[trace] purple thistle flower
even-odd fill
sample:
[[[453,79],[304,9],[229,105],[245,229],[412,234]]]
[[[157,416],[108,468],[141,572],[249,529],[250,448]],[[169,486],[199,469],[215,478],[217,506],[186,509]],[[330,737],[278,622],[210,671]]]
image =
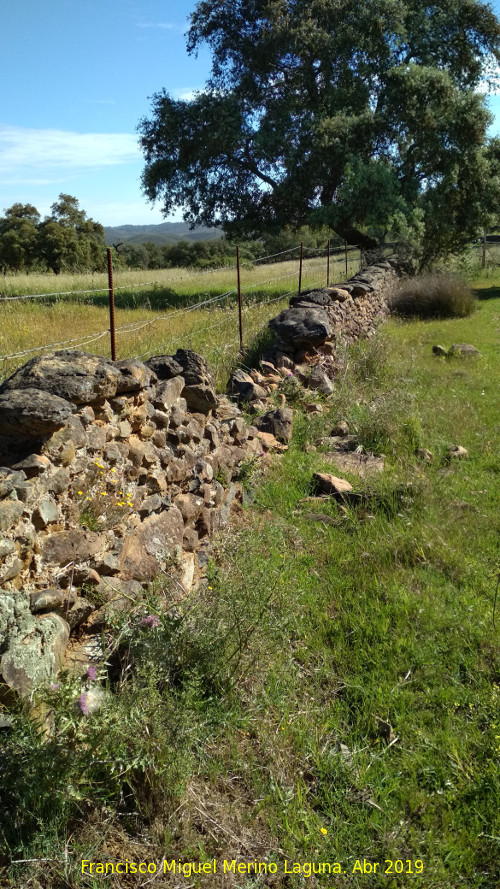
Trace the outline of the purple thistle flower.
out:
[[[141,623],[143,626],[147,626],[151,628],[157,628],[160,623],[159,617],[156,615],[150,614],[142,619]]]
[[[97,667],[95,666],[89,666],[89,667],[86,672],[86,678],[91,681],[93,681],[97,679]]]
[[[60,683],[53,683],[55,682],[51,683],[50,688],[52,692],[55,692],[59,690],[61,686]]]
[[[78,705],[83,715],[87,716],[89,714],[89,710],[87,700],[87,696],[84,692],[79,698],[78,701]]]

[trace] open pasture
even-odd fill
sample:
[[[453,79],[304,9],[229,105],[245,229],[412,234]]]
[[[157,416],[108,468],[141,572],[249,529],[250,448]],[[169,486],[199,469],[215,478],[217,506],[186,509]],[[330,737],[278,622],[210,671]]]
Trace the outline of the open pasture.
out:
[[[225,268],[200,272],[188,269],[167,269],[151,271],[119,271],[114,275],[117,356],[146,358],[154,354],[169,353],[181,347],[200,351],[209,361],[220,385],[224,385],[226,374],[238,356],[239,344],[236,268]],[[0,374],[3,379],[32,357],[50,348],[77,348],[110,356],[107,275],[15,275],[3,277],[0,293]],[[296,260],[264,265],[242,264],[241,275],[244,346],[249,345],[272,317],[286,306],[291,295],[298,290],[298,254]],[[303,260],[302,290],[326,283],[326,257]],[[345,274],[344,257],[330,262],[330,282],[340,281]],[[358,251],[349,254],[348,276],[359,269]]]

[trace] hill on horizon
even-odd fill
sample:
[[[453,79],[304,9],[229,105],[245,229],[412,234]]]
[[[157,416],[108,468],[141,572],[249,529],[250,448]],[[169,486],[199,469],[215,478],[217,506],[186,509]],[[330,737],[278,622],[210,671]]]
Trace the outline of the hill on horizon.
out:
[[[141,244],[149,241],[157,244],[174,243],[185,240],[191,241],[210,240],[222,237],[222,232],[217,229],[199,227],[191,230],[188,223],[182,222],[166,222],[158,224],[135,225],[129,224],[111,227],[104,227],[104,235],[106,244],[112,246],[117,243],[130,243]]]

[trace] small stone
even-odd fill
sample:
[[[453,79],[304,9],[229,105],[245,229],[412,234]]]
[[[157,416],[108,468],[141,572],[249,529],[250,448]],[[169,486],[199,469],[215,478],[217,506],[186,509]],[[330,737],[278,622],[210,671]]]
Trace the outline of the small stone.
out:
[[[423,461],[428,463],[432,462],[433,458],[433,454],[426,448],[420,447],[422,448],[417,448],[416,453],[417,458]]]
[[[132,432],[132,427],[128,420],[124,419],[126,420],[121,420],[118,424],[118,438],[122,440],[124,439],[128,439]]]
[[[454,344],[451,346],[450,353],[452,354],[456,354],[458,353],[465,356],[480,356],[481,354],[477,348],[470,344],[464,343],[460,344]]]
[[[203,499],[192,494],[179,494],[174,501],[175,505],[181,512],[185,524],[193,524],[201,513],[203,506]]]
[[[320,491],[328,495],[342,495],[353,491],[352,485],[346,480],[327,473],[314,472],[313,479],[315,483],[315,487]]]
[[[90,425],[86,430],[87,447],[89,451],[93,451],[102,450],[106,444],[106,435],[103,429],[94,425]]]
[[[349,424],[345,421],[339,421],[332,430],[332,436],[345,436],[349,434]]]
[[[454,459],[458,459],[467,458],[469,455],[467,449],[462,446],[458,445],[453,445],[448,448],[447,453],[450,458]]]
[[[59,516],[58,508],[56,504],[49,500],[42,500],[34,512],[32,518],[33,523],[36,529],[40,530],[44,528],[49,524],[56,522]]]
[[[30,608],[33,614],[45,611],[61,612],[70,608],[75,603],[77,596],[75,591],[68,592],[57,588],[49,588],[45,590],[35,592],[30,595]]]
[[[153,495],[146,497],[141,504],[138,511],[141,517],[147,516],[154,512],[158,511],[162,506],[162,497],[158,494],[153,494]]]

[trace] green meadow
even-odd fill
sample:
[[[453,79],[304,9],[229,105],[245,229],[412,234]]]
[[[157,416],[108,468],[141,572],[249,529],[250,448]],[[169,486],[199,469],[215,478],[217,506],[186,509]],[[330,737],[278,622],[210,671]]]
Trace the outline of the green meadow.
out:
[[[291,446],[264,475],[256,463],[240,467],[245,499],[228,530],[216,539],[205,583],[178,607],[172,609],[169,578],[152,585],[142,606],[116,621],[114,647],[99,672],[109,703],[95,715],[79,716],[74,709],[75,680],[67,675],[58,690],[41,693],[34,714],[19,710],[13,731],[1,734],[2,801],[0,879],[6,887],[42,889],[167,886],[299,889],[306,887],[403,887],[496,889],[500,883],[500,596],[499,503],[500,281],[491,272],[476,281],[477,309],[469,318],[443,321],[388,321],[374,338],[346,350],[342,374],[321,415],[308,415],[290,382],[283,389],[296,414]],[[367,479],[341,472],[322,441],[342,419],[368,451],[385,455],[385,472]],[[359,496],[347,502],[311,500],[315,470],[346,476]],[[481,356],[435,358],[431,345],[475,344]],[[157,873],[106,873],[95,864],[127,862],[155,865]],[[28,304],[22,309],[28,320],[50,309]],[[466,447],[469,456],[457,460],[448,454],[451,445]],[[156,627],[140,624],[146,610],[157,616]],[[418,447],[432,452],[430,463],[416,457]],[[84,310],[60,301],[53,309]],[[173,874],[172,860],[187,867]]]

